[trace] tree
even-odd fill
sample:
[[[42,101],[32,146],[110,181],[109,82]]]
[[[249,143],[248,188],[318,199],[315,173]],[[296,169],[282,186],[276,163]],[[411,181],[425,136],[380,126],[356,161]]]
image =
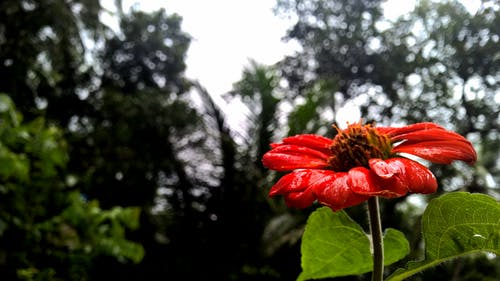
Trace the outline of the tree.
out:
[[[133,239],[143,244],[147,254],[143,262],[136,267],[124,266],[111,260],[101,261],[93,277],[99,280],[119,276],[124,279],[143,278],[154,280],[167,274],[172,267],[163,264],[173,262],[176,256],[165,254],[175,250],[176,245],[166,245],[164,240],[188,239],[188,234],[199,219],[192,205],[205,199],[195,194],[202,186],[188,169],[181,156],[184,149],[178,142],[188,141],[187,150],[204,141],[201,137],[195,135],[199,126],[199,118],[185,97],[190,86],[183,73],[185,68],[184,59],[190,39],[180,28],[181,18],[176,15],[167,15],[164,9],[150,14],[137,11],[121,14],[119,31],[107,40],[99,59],[101,70],[100,87],[87,98],[91,108],[88,114],[75,116],[70,139],[71,146],[70,153],[72,161],[69,166],[73,172],[82,176],[81,187],[89,198],[98,198],[104,206],[139,206],[142,210],[141,227],[137,232],[130,234]],[[172,191],[168,203],[158,204],[158,200],[163,200],[158,191]],[[171,220],[160,211],[153,210],[171,208],[175,210]],[[172,226],[179,228],[165,233],[164,229]],[[144,272],[150,272],[147,278]]]
[[[141,246],[125,238],[125,230],[138,228],[139,208],[115,208],[108,210],[101,209],[97,200],[88,201],[73,185],[76,177],[66,173],[66,164],[68,160],[66,149],[66,143],[62,137],[62,131],[55,126],[47,126],[41,117],[28,122],[23,122],[23,117],[16,109],[9,97],[3,94],[0,97],[0,178],[2,203],[0,207],[0,252],[3,258],[0,264],[0,275],[10,280],[86,280],[93,262],[100,256],[109,256],[123,262],[129,260],[139,263],[144,253]]]
[[[99,19],[99,14],[102,10],[98,0],[52,1],[2,1],[0,7],[0,71],[3,81],[0,85],[0,91],[7,93],[11,96],[14,102],[28,120],[44,113],[50,122],[56,122],[64,128],[73,114],[87,110],[83,99],[92,83],[93,69],[87,59],[92,51],[87,47],[86,42],[96,42],[102,39],[102,35],[106,29]]]

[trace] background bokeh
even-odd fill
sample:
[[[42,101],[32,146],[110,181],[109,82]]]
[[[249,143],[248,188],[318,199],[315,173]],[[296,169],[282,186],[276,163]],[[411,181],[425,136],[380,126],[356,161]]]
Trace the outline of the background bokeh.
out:
[[[420,217],[428,201],[443,192],[464,191],[485,193],[499,199],[500,43],[500,2],[483,0],[476,12],[468,10],[458,1],[417,1],[414,10],[394,20],[387,19],[380,8],[384,1],[370,0],[325,1],[315,0],[277,0],[274,13],[294,19],[284,37],[301,45],[299,49],[272,66],[250,61],[230,91],[217,98],[195,79],[185,77],[186,53],[193,38],[182,29],[182,15],[170,13],[168,8],[150,12],[124,8],[115,0],[116,13],[103,8],[98,0],[5,0],[0,3],[0,178],[0,280],[294,280],[300,272],[300,240],[307,217],[318,205],[305,210],[288,209],[281,198],[268,198],[267,193],[280,174],[266,170],[259,161],[271,143],[291,134],[312,133],[333,137],[332,123],[341,126],[353,115],[381,125],[401,125],[429,120],[462,134],[475,144],[479,160],[473,167],[459,162],[448,166],[429,165],[439,180],[439,193],[381,201],[383,225],[404,231],[414,251],[405,260],[386,269],[390,272],[410,259],[422,258]],[[457,259],[416,276],[411,280],[499,280],[500,260],[492,254],[478,254]],[[346,210],[360,223],[367,224],[363,205]],[[104,13],[118,20],[119,28],[111,28],[101,20]],[[335,280],[368,280],[366,276],[347,277]],[[211,67],[216,74],[219,67],[215,62]]]

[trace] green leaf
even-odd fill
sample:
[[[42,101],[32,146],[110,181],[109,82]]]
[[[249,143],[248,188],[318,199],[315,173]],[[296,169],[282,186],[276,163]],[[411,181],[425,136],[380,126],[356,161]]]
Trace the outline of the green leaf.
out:
[[[0,179],[5,180],[11,179],[15,178],[21,181],[25,181],[29,178],[30,163],[25,154],[17,154],[11,151],[11,150],[0,143]]]
[[[3,93],[0,93],[0,118],[6,121],[8,125],[14,127],[18,127],[22,121],[22,117],[20,113],[16,112],[14,104],[9,96]]]
[[[385,230],[384,238],[384,265],[389,265],[394,263],[400,260],[409,254],[410,250],[409,243],[406,238],[404,234],[400,231],[395,229],[389,228]],[[372,261],[370,260],[370,271],[372,271]]]
[[[302,254],[302,267],[303,271],[298,278],[298,280],[316,279],[349,275],[356,275],[372,271],[373,263],[370,251],[370,242],[367,235],[360,226],[347,215],[344,211],[334,212],[326,206],[313,212],[308,220],[302,240],[301,250]],[[388,229],[384,237],[384,251],[386,254],[385,265],[391,264],[401,259],[409,253],[409,245],[406,239],[402,233],[394,229]]]
[[[402,280],[418,272],[438,264],[463,255],[480,251],[488,251],[500,255],[500,204],[492,197],[482,194],[472,194],[464,192],[454,192],[442,196],[431,201],[423,215],[422,221],[423,237],[425,244],[425,259],[417,262],[409,262],[405,269],[399,269],[392,274],[387,280],[393,281]]]

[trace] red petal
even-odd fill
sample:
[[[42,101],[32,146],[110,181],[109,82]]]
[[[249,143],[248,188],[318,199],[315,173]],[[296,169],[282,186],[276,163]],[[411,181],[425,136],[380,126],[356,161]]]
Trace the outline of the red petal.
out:
[[[287,205],[291,207],[302,208],[310,206],[316,199],[313,193],[313,188],[316,186],[321,185],[330,180],[334,172],[329,170],[297,170],[282,177],[270,190],[269,196],[284,195]]]
[[[345,208],[357,205],[367,200],[369,196],[360,195],[353,192],[349,187],[347,183],[348,174],[344,172],[340,172],[338,173],[334,173],[328,176],[328,180],[325,180],[313,186],[313,191],[317,198],[320,203],[329,207],[335,211]]]
[[[330,147],[332,143],[332,139],[327,138],[322,136],[309,134],[304,134],[288,137],[282,140],[283,144],[289,144],[302,146],[317,150],[329,155],[331,154]]]
[[[372,171],[379,177],[383,179],[388,179],[394,176],[394,174],[401,173],[403,172],[399,166],[393,165],[389,165],[389,163],[381,159],[375,158],[369,160],[369,165]]]
[[[428,122],[422,122],[420,123],[412,124],[407,126],[399,127],[376,127],[376,130],[384,134],[388,134],[390,137],[398,135],[406,134],[417,131],[427,130],[434,129],[438,129],[445,130],[444,128],[434,123]]]
[[[394,173],[392,176],[387,176],[391,173],[383,175],[385,178],[380,177],[374,172],[363,167],[357,167],[352,169],[348,172],[349,176],[347,183],[354,193],[367,196],[380,196],[388,198],[400,197],[406,195],[408,191],[406,184],[398,177],[394,177]]]
[[[391,140],[394,142],[404,140],[404,143],[415,143],[427,141],[444,140],[457,140],[461,141],[468,142],[464,137],[456,133],[451,131],[447,131],[441,128],[434,128],[432,129],[419,131],[409,132],[411,133],[398,134],[391,137]]]
[[[438,164],[449,164],[455,160],[460,160],[470,164],[473,164],[477,159],[476,153],[470,142],[459,140],[443,140],[439,141],[427,141],[419,143],[403,143],[391,149],[395,153],[406,153],[414,155]]]
[[[397,164],[405,167],[405,174],[409,192],[426,194],[430,193],[434,193],[437,189],[437,182],[435,177],[430,170],[426,167],[417,162],[408,159],[402,158],[393,158],[386,161],[391,165],[396,165]]]
[[[264,165],[270,169],[280,171],[287,171],[297,169],[320,168],[325,168],[329,166],[327,161],[329,156],[317,150],[306,147],[294,145],[278,145],[270,151],[264,154],[262,161]]]
[[[437,182],[431,171],[427,168],[419,163],[409,159],[403,158],[391,158],[386,160],[376,159],[370,159],[369,164],[372,172],[382,180],[378,183],[386,186],[390,186],[391,181],[394,182],[393,188],[405,189],[409,192],[420,193],[432,193],[436,191],[437,187]]]
[[[280,179],[271,189],[269,195],[270,196],[282,195],[293,192],[301,192],[307,189],[311,184],[325,176],[334,172],[327,170],[315,170],[305,169],[303,170],[297,170],[287,174],[280,178]]]
[[[312,205],[316,199],[315,198],[313,193],[311,189],[308,189],[303,192],[299,193],[293,193],[285,194],[284,196],[285,202],[288,207],[293,208],[303,209],[308,207]]]
[[[428,123],[419,123],[399,128],[385,127],[378,127],[377,130],[382,133],[388,134],[393,142],[402,142],[394,147],[392,151],[395,153],[409,153],[436,163],[443,164],[448,164],[455,160],[460,160],[471,164],[475,162],[477,158],[476,153],[471,143],[462,136],[454,132],[446,130],[442,127],[436,124],[427,122]]]

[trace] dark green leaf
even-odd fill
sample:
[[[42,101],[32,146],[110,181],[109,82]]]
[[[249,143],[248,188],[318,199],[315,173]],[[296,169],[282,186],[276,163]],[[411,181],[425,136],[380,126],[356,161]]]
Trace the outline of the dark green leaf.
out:
[[[334,212],[327,207],[323,207],[312,213],[308,221],[302,240],[302,265],[303,271],[297,280],[316,279],[349,275],[354,275],[371,272],[373,264],[370,249],[370,242],[367,235],[360,226],[347,215],[344,211]],[[408,254],[409,250],[408,242],[402,233],[393,229],[388,229],[384,237],[384,250],[386,254],[385,264],[389,265],[399,260]]]
[[[402,280],[416,273],[428,268],[457,257],[467,254],[480,251],[488,251],[496,254],[500,254],[500,204],[492,197],[482,194],[472,194],[464,192],[454,192],[442,196],[430,202],[423,216],[422,222],[423,234],[425,245],[425,260],[417,262],[410,262],[405,269],[399,269],[387,279],[393,281]]]

